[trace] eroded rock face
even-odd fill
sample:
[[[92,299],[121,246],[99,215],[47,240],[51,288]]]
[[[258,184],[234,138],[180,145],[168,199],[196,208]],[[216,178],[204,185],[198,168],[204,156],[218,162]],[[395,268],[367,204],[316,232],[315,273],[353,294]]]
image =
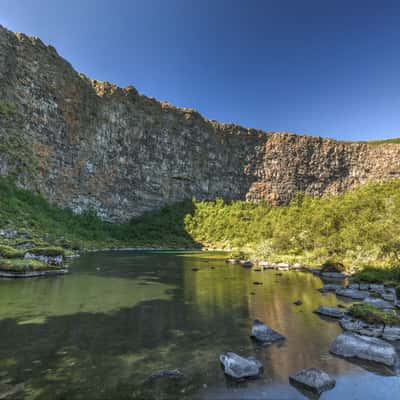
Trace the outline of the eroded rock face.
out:
[[[258,320],[254,320],[253,323],[250,337],[263,344],[268,344],[285,339],[285,337],[279,333],[269,327],[262,322]]]
[[[314,368],[310,368],[308,369],[304,369],[299,371],[295,374],[289,377],[290,382],[296,385],[300,385],[307,389],[315,392],[319,394],[334,387],[336,383],[335,379],[325,372],[321,370]]]
[[[330,350],[332,353],[346,358],[355,358],[384,364],[388,366],[393,367],[398,361],[398,357],[395,348],[390,344],[380,339],[360,335],[352,333],[343,333],[336,338],[331,345]]]
[[[232,352],[228,352],[220,356],[220,361],[224,368],[224,373],[229,376],[237,380],[241,380],[247,378],[257,378],[261,374],[263,370],[263,366],[258,360],[253,357],[245,358],[238,355]]]
[[[112,221],[125,221],[144,212],[186,199],[213,199],[221,197],[227,200],[238,199],[256,200],[264,199],[275,205],[285,204],[299,191],[319,195],[325,193],[339,193],[356,185],[400,176],[400,146],[393,144],[374,146],[338,142],[333,140],[282,133],[265,132],[207,120],[193,110],[181,109],[139,94],[133,87],[121,88],[106,82],[96,81],[76,72],[51,46],[47,46],[39,39],[13,33],[0,26],[0,98],[2,102],[0,124],[0,176],[15,175],[20,186],[39,191],[49,200],[63,207],[69,207],[78,213],[92,208],[104,219]]]

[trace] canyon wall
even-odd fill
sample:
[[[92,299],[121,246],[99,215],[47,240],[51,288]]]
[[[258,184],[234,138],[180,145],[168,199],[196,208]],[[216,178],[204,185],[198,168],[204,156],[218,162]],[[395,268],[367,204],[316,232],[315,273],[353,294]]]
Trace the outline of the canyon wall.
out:
[[[96,81],[76,72],[69,63],[59,56],[53,47],[44,45],[40,39],[13,33],[0,26],[0,175],[12,177],[21,186],[41,193],[52,202],[79,212],[92,208],[104,219],[112,221],[126,221],[147,211],[157,209],[166,204],[192,198],[203,199],[222,197],[227,200],[244,199],[255,201],[264,199],[275,205],[286,204],[297,191],[318,195],[326,193],[336,194],[362,183],[400,177],[400,145],[393,144],[375,145],[338,142],[333,140],[285,133],[266,132],[208,120],[192,109],[181,109],[140,94],[132,87],[120,88],[109,83]]]

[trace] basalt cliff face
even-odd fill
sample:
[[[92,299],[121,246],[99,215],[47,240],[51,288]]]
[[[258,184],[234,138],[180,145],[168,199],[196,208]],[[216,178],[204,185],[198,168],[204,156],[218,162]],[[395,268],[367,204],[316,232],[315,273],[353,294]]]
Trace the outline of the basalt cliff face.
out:
[[[276,205],[287,203],[297,191],[315,195],[342,192],[356,185],[400,176],[400,145],[390,144],[376,146],[338,142],[334,140],[283,133],[264,132],[208,120],[193,110],[181,109],[139,94],[133,87],[121,88],[111,84],[90,79],[74,70],[69,63],[59,56],[53,47],[44,45],[39,39],[13,33],[0,26],[0,176],[11,176],[23,187],[41,192],[47,199],[63,207],[70,207],[78,213],[93,207],[103,219],[114,221],[125,221],[146,211],[159,208],[166,204],[192,198],[211,199],[222,197],[227,200],[244,199],[255,201],[264,199]]]

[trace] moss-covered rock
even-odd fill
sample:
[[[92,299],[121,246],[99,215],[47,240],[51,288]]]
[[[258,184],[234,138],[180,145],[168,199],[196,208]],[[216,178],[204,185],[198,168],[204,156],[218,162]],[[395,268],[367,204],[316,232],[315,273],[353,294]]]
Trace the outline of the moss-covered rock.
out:
[[[348,314],[353,317],[361,320],[367,323],[372,324],[398,325],[400,324],[400,317],[393,311],[384,311],[377,308],[372,305],[366,304],[356,304],[349,309]]]
[[[15,259],[0,259],[0,270],[13,272],[36,271],[42,271],[54,269],[57,269],[57,267],[48,264],[37,260]]]
[[[7,258],[19,258],[23,257],[26,251],[21,249],[17,249],[7,245],[0,245],[0,257]]]

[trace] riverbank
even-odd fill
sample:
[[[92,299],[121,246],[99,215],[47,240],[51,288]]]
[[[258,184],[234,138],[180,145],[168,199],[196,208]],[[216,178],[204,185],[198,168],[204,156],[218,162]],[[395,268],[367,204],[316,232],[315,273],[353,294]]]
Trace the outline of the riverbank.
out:
[[[367,273],[372,281],[394,281],[400,284],[399,262],[400,236],[400,179],[378,184],[369,184],[339,196],[330,196],[315,198],[305,195],[297,196],[289,206],[273,207],[265,203],[254,203],[239,201],[227,203],[220,199],[213,201],[190,201],[169,206],[123,224],[114,224],[101,220],[93,210],[78,215],[50,204],[39,195],[16,187],[10,180],[0,179],[0,245],[7,245],[17,250],[27,241],[31,241],[30,247],[60,247],[67,252],[126,249],[166,251],[171,250],[211,250],[234,251],[236,257],[259,261],[267,260],[274,264],[304,265],[310,268],[318,268],[329,263],[343,266],[341,272],[354,274]]]

